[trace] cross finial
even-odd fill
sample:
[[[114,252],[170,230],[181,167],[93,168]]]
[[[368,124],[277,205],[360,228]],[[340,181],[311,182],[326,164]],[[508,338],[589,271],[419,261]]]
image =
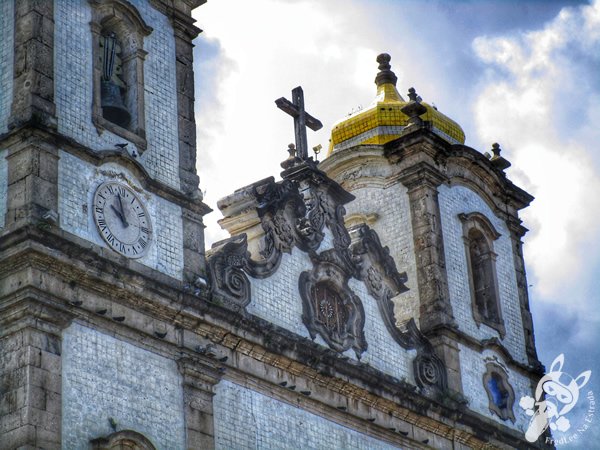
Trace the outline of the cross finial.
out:
[[[313,117],[304,110],[304,98],[302,88],[299,86],[292,90],[292,102],[283,97],[276,100],[275,102],[278,108],[290,115],[294,118],[294,123],[296,147],[296,154],[299,159],[304,160],[308,159],[307,139],[306,130],[307,126],[314,131],[321,129],[323,125],[319,120]]]

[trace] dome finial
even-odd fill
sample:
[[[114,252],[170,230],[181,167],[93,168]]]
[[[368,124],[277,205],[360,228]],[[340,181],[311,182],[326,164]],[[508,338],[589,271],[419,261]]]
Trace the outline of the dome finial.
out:
[[[377,56],[376,60],[379,64],[378,68],[379,72],[376,77],[375,82],[378,87],[386,83],[390,83],[396,86],[397,78],[393,71],[391,71],[391,66],[389,63],[391,59],[390,55],[386,53],[382,53]]]
[[[385,70],[389,70],[391,69],[391,65],[389,63],[391,59],[390,55],[386,53],[382,53],[377,56],[376,60],[379,64],[378,69],[381,71]]]

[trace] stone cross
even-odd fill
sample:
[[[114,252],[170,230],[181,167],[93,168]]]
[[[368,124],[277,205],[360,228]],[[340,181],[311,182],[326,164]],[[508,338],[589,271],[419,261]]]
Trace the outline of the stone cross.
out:
[[[319,120],[313,117],[304,110],[304,98],[302,88],[299,86],[292,90],[292,102],[283,97],[279,98],[275,102],[278,108],[295,118],[294,119],[295,139],[296,145],[297,157],[305,161],[308,157],[306,126],[315,131],[321,129],[323,125]]]

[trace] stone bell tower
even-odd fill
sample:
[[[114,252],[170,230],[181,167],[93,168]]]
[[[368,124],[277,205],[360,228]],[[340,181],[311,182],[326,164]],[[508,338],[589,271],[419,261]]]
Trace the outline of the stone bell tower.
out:
[[[180,376],[186,365],[170,354],[169,345],[175,338],[172,312],[168,307],[192,291],[199,295],[206,283],[202,216],[210,210],[202,201],[196,170],[192,41],[199,33],[190,12],[205,0],[100,0],[78,1],[60,0],[24,1],[8,0],[0,2],[0,315],[0,448],[86,448],[93,439],[121,442],[111,432],[129,430],[128,440],[138,432],[160,447],[182,448],[194,430],[185,431]],[[163,391],[151,391],[153,385],[163,385]],[[145,373],[144,379],[135,380],[136,373]],[[140,411],[156,411],[144,416]]]

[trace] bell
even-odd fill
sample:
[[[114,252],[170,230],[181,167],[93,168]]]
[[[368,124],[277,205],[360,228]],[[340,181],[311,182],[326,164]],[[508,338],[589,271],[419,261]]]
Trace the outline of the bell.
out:
[[[103,112],[103,117],[108,120],[124,128],[128,126],[132,117],[124,105],[120,89],[118,85],[110,81],[101,80],[101,105]]]

